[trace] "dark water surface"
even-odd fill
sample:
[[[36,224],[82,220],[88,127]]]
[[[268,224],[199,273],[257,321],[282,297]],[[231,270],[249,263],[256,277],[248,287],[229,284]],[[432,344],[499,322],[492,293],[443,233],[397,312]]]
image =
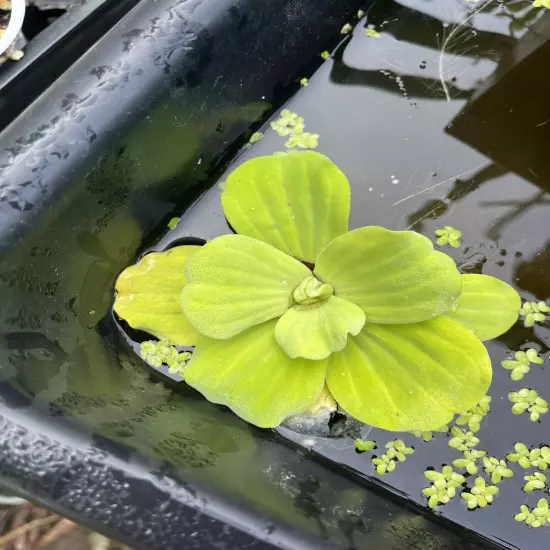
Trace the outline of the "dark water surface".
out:
[[[530,2],[489,3],[478,15],[468,18],[480,4],[448,0],[379,2],[368,12],[367,19],[382,35],[377,39],[365,37],[364,20],[333,54],[310,78],[309,83],[286,106],[305,118],[306,130],[320,134],[319,151],[330,157],[348,176],[352,190],[351,228],[377,224],[393,230],[413,229],[433,239],[436,229],[449,224],[463,231],[462,249],[445,249],[465,271],[496,276],[516,287],[524,300],[544,300],[550,298],[550,165],[547,154],[550,137],[550,108],[547,64],[540,57],[550,53],[549,13],[530,9]],[[507,335],[487,344],[493,361],[492,408],[478,435],[482,442],[477,447],[502,460],[518,440],[531,447],[550,443],[548,420],[543,415],[541,423],[531,423],[527,415],[512,416],[507,394],[523,387],[536,388],[543,397],[550,398],[550,366],[548,362],[548,326],[525,329],[519,323]],[[322,456],[344,465],[419,504],[426,505],[420,490],[429,485],[422,475],[427,466],[439,469],[461,455],[447,446],[449,435],[439,434],[429,443],[405,434],[401,437],[416,451],[390,475],[376,477],[368,453],[357,455],[352,439],[314,439],[283,430],[285,435]],[[512,464],[515,476],[499,484],[500,492],[491,506],[470,512],[459,496],[446,506],[439,506],[437,513],[507,547],[535,550],[548,546],[549,528],[532,529],[513,520],[522,503],[531,507],[548,492],[522,493],[523,476],[532,473]],[[193,208],[186,213],[176,230],[158,245],[161,249],[176,235],[209,239],[229,231],[219,204],[219,190],[216,186]],[[521,382],[513,382],[499,363],[513,350],[534,346],[546,359],[544,367],[535,366]],[[284,140],[267,128],[265,138],[240,156],[238,161],[284,149]],[[376,441],[379,449],[396,435],[375,429],[363,436]]]

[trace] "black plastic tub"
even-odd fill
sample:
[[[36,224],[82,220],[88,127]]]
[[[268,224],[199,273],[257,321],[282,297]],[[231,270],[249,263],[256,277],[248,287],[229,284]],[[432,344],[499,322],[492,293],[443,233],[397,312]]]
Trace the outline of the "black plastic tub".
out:
[[[477,30],[479,55],[450,47],[453,58],[476,58],[471,73],[450,68],[447,101],[436,72],[445,30],[455,17],[450,0],[438,9],[421,0],[408,7],[392,2],[371,6],[358,1],[306,0],[146,0],[102,5],[109,22],[71,57],[50,57],[57,73],[33,90],[35,71],[31,63],[2,89],[4,105],[0,117],[7,125],[0,136],[0,482],[18,493],[137,548],[167,550],[182,548],[341,548],[406,549],[543,548],[544,533],[527,531],[492,506],[490,519],[461,511],[459,502],[434,515],[419,495],[427,463],[448,461],[445,438],[428,447],[418,440],[415,473],[376,479],[365,456],[356,454],[349,438],[312,438],[286,430],[270,431],[253,428],[226,409],[212,405],[193,392],[180,392],[169,378],[148,368],[128,344],[111,311],[115,277],[148,249],[160,249],[189,236],[206,240],[229,231],[219,204],[217,183],[232,162],[282,149],[281,139],[271,133],[250,149],[247,139],[287,102],[321,138],[320,148],[346,172],[353,188],[352,225],[377,224],[393,229],[413,228],[428,233],[440,225],[460,225],[471,247],[456,253],[458,262],[518,284],[523,297],[545,299],[550,295],[546,265],[537,265],[537,251],[544,248],[545,183],[523,180],[499,163],[505,161],[476,132],[473,147],[497,159],[493,162],[449,135],[470,144],[469,127],[475,128],[476,80],[487,82],[496,53],[504,58],[517,44],[502,31]],[[508,174],[508,188],[521,212],[487,216],[483,205],[501,191],[479,192],[482,183]],[[539,332],[517,329],[491,349],[496,366],[511,348],[532,340],[546,353],[548,330],[541,326]],[[353,35],[340,35],[344,22],[356,23],[359,8],[383,35],[366,43],[361,22]],[[541,209],[524,223],[521,203],[526,198]],[[492,418],[507,425],[506,404],[496,402]],[[495,99],[495,120],[515,106]],[[173,216],[183,216],[176,231],[167,232],[167,223]],[[538,199],[529,200],[528,186],[540,187]],[[520,216],[520,228],[510,234],[505,228]],[[514,418],[509,429],[520,434],[524,429]],[[541,443],[529,425],[525,438]],[[326,50],[335,52],[325,63],[318,54]],[[24,89],[28,93],[22,104],[14,94]],[[308,88],[299,88],[303,76],[311,78]],[[459,120],[473,116],[464,131]],[[489,10],[487,22],[496,20]]]

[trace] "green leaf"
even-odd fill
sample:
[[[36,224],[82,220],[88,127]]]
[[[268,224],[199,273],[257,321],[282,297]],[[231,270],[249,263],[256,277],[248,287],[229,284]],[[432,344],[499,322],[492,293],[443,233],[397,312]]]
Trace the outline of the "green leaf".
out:
[[[459,324],[444,317],[439,317],[422,323],[403,325],[393,325],[367,324],[358,336],[350,337],[346,349],[330,356],[327,380],[329,389],[341,407],[354,418],[372,426],[392,431],[431,430],[449,422],[455,413],[463,412],[475,406],[485,395],[491,380],[491,369],[489,357],[483,344],[472,334]]]
[[[319,279],[334,286],[334,294],[360,306],[366,314],[367,322],[386,324],[414,323],[430,319],[446,311],[460,295],[462,288],[462,279],[453,261],[449,256],[434,250],[430,240],[419,234],[408,231],[392,231],[372,226],[354,230],[335,239],[319,254],[314,272]]]
[[[326,157],[314,151],[284,153],[252,159],[235,169],[228,178],[221,198],[224,211],[229,222],[236,232],[261,240],[296,258],[314,263],[320,251],[333,239],[347,231],[350,207],[350,190],[346,176]]]
[[[278,426],[285,418],[304,412],[316,402],[323,389],[327,365],[327,361],[313,361],[289,358],[277,344],[274,337],[275,319],[249,329],[228,340],[215,340],[201,336],[191,360],[186,367],[184,373],[186,382],[200,392],[211,402],[228,406],[241,418],[260,427],[266,428]]]
[[[117,292],[114,305],[115,312],[133,328],[147,332],[160,339],[169,339],[174,345],[194,346],[198,335],[181,311],[180,299],[181,291],[185,284],[184,267],[188,259],[202,247],[196,246],[182,246],[173,248],[165,252],[148,254],[135,265],[124,270],[117,280],[115,288]]]
[[[292,303],[292,292],[301,281],[311,275],[311,271],[298,261],[265,243],[242,235],[225,235],[212,240],[202,247],[186,265],[185,274],[188,282],[183,289],[181,302],[184,314],[192,325],[201,333],[212,338],[224,339],[229,338],[250,327],[283,315]]]
[[[518,319],[518,311],[521,305],[521,299],[517,292],[507,284],[500,280],[487,275],[473,274],[462,275],[463,283],[463,293],[448,311],[443,315],[460,323],[473,332],[482,341],[493,339],[508,331]]]
[[[299,357],[315,360],[327,358],[332,352],[342,350],[346,345],[349,333],[355,335],[359,333],[365,324],[365,314],[359,307],[347,301],[332,295],[328,300],[309,305],[297,305],[289,309],[278,321],[275,330],[275,338],[286,354],[292,358]]]

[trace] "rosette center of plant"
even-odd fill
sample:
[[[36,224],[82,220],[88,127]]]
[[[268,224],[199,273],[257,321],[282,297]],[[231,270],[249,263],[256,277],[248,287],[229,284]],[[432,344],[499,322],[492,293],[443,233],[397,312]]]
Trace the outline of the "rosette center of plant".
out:
[[[298,305],[311,305],[326,301],[334,294],[334,288],[329,284],[323,283],[313,276],[309,276],[302,281],[295,289],[293,293],[294,302]]]

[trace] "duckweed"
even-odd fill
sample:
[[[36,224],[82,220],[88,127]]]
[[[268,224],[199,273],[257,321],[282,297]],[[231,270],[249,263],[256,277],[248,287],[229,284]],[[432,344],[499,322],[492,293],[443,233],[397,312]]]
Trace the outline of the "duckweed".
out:
[[[408,432],[410,434],[427,442],[432,440],[434,436],[434,432],[441,433],[446,433],[449,429],[448,425],[445,425],[437,429],[430,431],[420,431],[420,430]]]
[[[514,356],[515,360],[505,360],[501,362],[501,366],[511,371],[511,379],[515,381],[521,380],[530,370],[530,364],[541,364],[545,361],[540,357],[535,349],[531,348],[526,351],[527,352],[521,351],[515,352]]]
[[[300,85],[305,87],[308,86],[309,82],[309,79],[304,77],[300,81]]]
[[[171,230],[176,229],[174,228],[178,225],[180,218],[178,217],[175,217],[171,218],[167,225],[167,227]]]
[[[546,470],[550,464],[550,447],[546,446],[539,448],[534,448],[530,450],[522,443],[517,443],[513,446],[516,452],[508,454],[506,458],[511,462],[517,462],[522,468],[527,469],[531,467],[541,470]]]
[[[386,453],[389,458],[392,459],[396,458],[400,462],[404,462],[407,456],[414,453],[414,449],[411,447],[407,447],[403,441],[398,439],[393,441],[388,442],[385,446],[388,450]]]
[[[349,34],[353,29],[352,25],[348,23],[347,23],[345,24],[344,24],[340,31],[340,34],[345,35]]]
[[[443,246],[448,245],[454,248],[459,248],[461,245],[461,240],[462,232],[456,229],[451,226],[446,226],[442,229],[435,230],[435,234],[438,238],[436,242],[438,246]]]
[[[541,472],[534,472],[533,475],[524,476],[524,480],[527,482],[523,488],[523,491],[527,492],[531,492],[535,490],[543,490],[546,486],[547,476]]]
[[[367,440],[367,441],[359,439],[355,439],[355,442],[354,440],[356,450],[360,452],[365,452],[373,450],[376,448],[376,442],[374,441]]]
[[[431,486],[423,489],[422,494],[428,498],[428,505],[431,509],[435,508],[438,504],[447,504],[456,494],[456,488],[465,483],[465,477],[453,471],[452,467],[448,466],[444,466],[441,472],[430,470],[423,472],[426,479],[432,482]]]
[[[537,422],[542,414],[546,414],[548,411],[548,405],[547,401],[540,397],[539,398],[537,391],[525,388],[515,392],[510,392],[508,395],[509,400],[514,404],[511,410],[513,414],[518,415],[528,411],[530,414],[530,420],[533,422]]]
[[[262,132],[254,132],[250,138],[249,141],[250,144],[253,144],[263,139],[264,135]]]
[[[520,512],[513,518],[519,522],[525,522],[529,527],[537,528],[546,525],[550,522],[550,507],[548,502],[545,498],[541,498],[538,502],[536,507],[531,510],[525,505],[520,505]]]
[[[474,487],[469,492],[464,490],[461,494],[461,498],[465,500],[467,503],[468,508],[472,510],[476,508],[484,508],[493,501],[493,497],[499,492],[499,488],[493,485],[487,485],[485,480],[481,477],[477,477],[474,482]]]
[[[394,459],[390,458],[388,454],[384,454],[379,457],[372,458],[372,463],[376,468],[376,472],[378,475],[382,475],[393,472],[395,469],[396,464]]]
[[[459,426],[467,424],[471,432],[475,432],[479,431],[481,422],[486,414],[490,413],[491,396],[486,395],[477,406],[463,413],[457,418],[456,423]]]
[[[477,464],[477,460],[484,457],[487,452],[479,450],[473,449],[470,451],[467,450],[463,452],[463,458],[456,459],[451,463],[457,468],[464,469],[471,475],[475,475],[478,470]]]
[[[365,29],[365,33],[367,37],[372,38],[380,38],[380,35],[374,28],[370,27]]]
[[[452,448],[456,449],[460,451],[465,451],[472,447],[474,447],[479,443],[479,439],[475,437],[472,431],[466,432],[459,428],[455,426],[453,426],[450,431],[451,435],[453,436],[449,441],[448,445]]]
[[[191,353],[187,352],[179,353],[175,347],[167,340],[162,340],[157,342],[151,341],[146,341],[141,344],[140,349],[140,356],[150,365],[158,369],[163,363],[169,366],[169,373],[183,375],[183,369],[191,357]]]
[[[331,58],[331,54],[327,51],[323,51],[320,55],[322,59],[327,60],[329,60]]]
[[[524,318],[524,327],[532,327],[536,323],[544,323],[548,317],[544,314],[550,312],[550,308],[543,300],[538,302],[525,302],[519,311],[519,315]]]
[[[512,470],[508,468],[505,461],[497,458],[491,457],[484,457],[483,460],[484,469],[487,474],[491,474],[491,482],[494,484],[500,483],[503,478],[511,478],[514,474]]]

